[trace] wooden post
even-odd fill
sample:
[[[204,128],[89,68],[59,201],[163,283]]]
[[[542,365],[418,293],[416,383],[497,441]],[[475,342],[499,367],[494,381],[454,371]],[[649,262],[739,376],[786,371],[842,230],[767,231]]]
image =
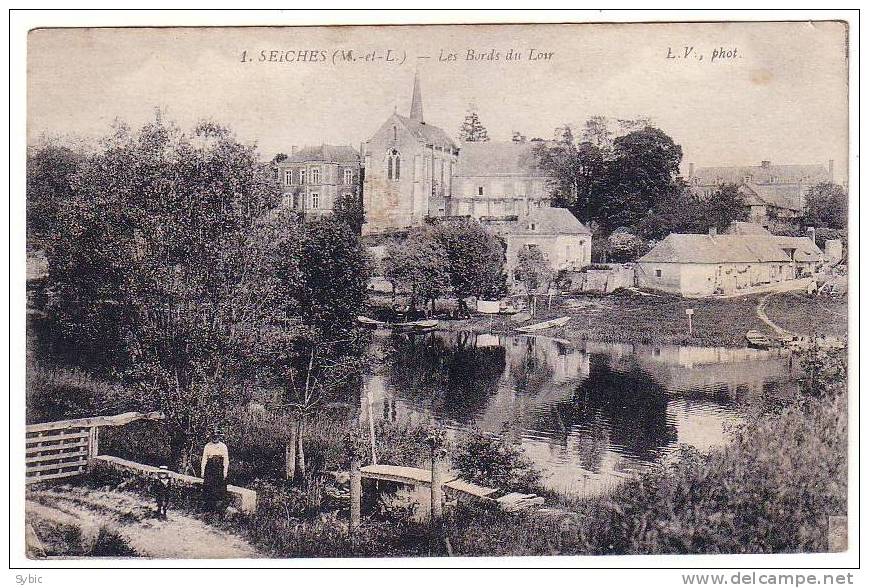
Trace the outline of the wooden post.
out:
[[[439,529],[443,515],[443,491],[442,487],[443,481],[441,469],[441,461],[444,453],[445,439],[445,432],[439,428],[433,428],[430,432],[427,440],[431,449],[431,510],[430,512],[431,524],[434,529]]]
[[[88,459],[95,457],[99,454],[99,428],[100,427],[96,426],[91,427],[89,432],[88,447]]]
[[[352,455],[350,463],[350,529],[351,533],[355,533],[358,529],[361,523],[361,507],[362,493],[361,470],[361,459],[359,455]]]
[[[291,420],[289,428],[288,437],[285,447],[285,470],[286,480],[291,482],[295,479],[296,467],[297,433],[297,425],[295,420]]]

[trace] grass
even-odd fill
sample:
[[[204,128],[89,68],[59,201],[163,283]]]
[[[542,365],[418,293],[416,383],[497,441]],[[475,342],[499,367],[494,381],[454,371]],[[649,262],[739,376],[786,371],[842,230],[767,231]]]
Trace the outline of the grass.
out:
[[[771,330],[756,314],[757,304],[763,295],[758,294],[725,299],[687,299],[670,295],[645,296],[627,293],[605,296],[568,296],[555,299],[551,309],[547,309],[545,296],[539,299],[537,316],[526,324],[568,315],[573,319],[563,327],[546,330],[545,335],[576,341],[589,340],[607,342],[735,347],[745,347],[745,332],[754,329],[773,334]],[[790,325],[798,332],[806,331],[808,325],[819,332],[842,335],[847,333],[847,312],[845,303],[795,294],[775,294],[766,305],[767,315],[775,322]],[[508,317],[476,315],[469,320],[442,319],[439,327],[448,330],[507,333],[517,326]],[[373,314],[382,312],[387,298],[375,299]],[[688,334],[687,309],[693,309],[693,334]],[[438,307],[449,308],[449,303],[441,302]]]
[[[116,531],[101,527],[95,540],[89,544],[84,539],[80,528],[75,526],[41,519],[35,519],[31,522],[36,535],[38,536],[46,557],[129,557],[138,555]]]
[[[767,315],[774,323],[789,331],[805,335],[826,335],[847,339],[848,333],[848,307],[847,298],[812,297],[799,293],[791,293],[772,294],[764,307]]]

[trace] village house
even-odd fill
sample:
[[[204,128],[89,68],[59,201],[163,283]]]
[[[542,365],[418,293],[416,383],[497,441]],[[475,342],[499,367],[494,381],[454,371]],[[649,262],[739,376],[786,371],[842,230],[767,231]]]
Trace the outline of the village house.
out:
[[[655,289],[691,297],[700,297],[718,294],[732,294],[745,290],[772,285],[797,278],[799,265],[797,251],[802,251],[802,245],[793,244],[793,253],[787,253],[790,248],[780,244],[776,236],[759,234],[718,234],[712,229],[709,234],[670,234],[649,252],[638,260],[636,267],[637,286]]]
[[[555,271],[577,271],[591,263],[591,231],[572,215],[568,209],[544,207],[534,207],[527,213],[506,221],[496,220],[490,222],[482,221],[505,242],[505,270],[510,278],[514,279],[520,250],[538,248],[546,257]]]
[[[798,228],[805,206],[805,195],[812,186],[822,183],[834,181],[834,163],[831,159],[827,167],[820,165],[774,165],[771,161],[765,160],[758,166],[705,167],[695,168],[693,163],[689,164],[689,174],[688,183],[692,191],[700,198],[708,198],[724,184],[736,185],[743,196],[749,213],[749,220],[772,230]]]
[[[794,277],[798,278],[814,274],[818,271],[825,261],[830,261],[825,254],[817,245],[815,241],[815,229],[810,227],[807,231],[808,236],[788,236],[774,235],[759,224],[748,222],[732,222],[725,233],[737,235],[761,235],[774,241],[788,256],[794,268]]]
[[[288,158],[274,165],[276,177],[283,195],[282,202],[283,207],[312,215],[319,215],[332,212],[335,204],[340,197],[358,196],[362,172],[359,154],[353,147],[346,145],[324,145],[308,146],[299,149],[294,146]]]

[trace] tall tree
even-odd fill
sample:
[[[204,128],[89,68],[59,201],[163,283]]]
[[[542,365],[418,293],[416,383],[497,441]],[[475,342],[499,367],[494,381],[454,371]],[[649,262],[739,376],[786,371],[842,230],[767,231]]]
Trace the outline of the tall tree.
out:
[[[444,295],[449,287],[449,262],[445,248],[436,238],[432,229],[425,228],[412,232],[404,242],[391,243],[387,249],[384,274],[393,284],[393,291],[399,285],[411,290],[410,307],[414,309],[418,301],[434,303],[437,298]]]
[[[749,217],[749,210],[742,195],[736,185],[730,184],[724,184],[714,191],[704,203],[706,223],[709,227],[714,227],[719,231],[724,231],[733,221],[747,221]]]
[[[489,141],[488,133],[486,129],[482,124],[476,111],[470,110],[466,115],[459,131],[459,137],[460,141],[469,142],[485,142]]]
[[[41,144],[28,147],[26,169],[26,193],[27,235],[28,243],[37,246],[43,246],[56,235],[59,212],[73,200],[72,179],[85,159],[85,154],[78,150],[51,140],[47,140]]]
[[[458,221],[440,224],[435,227],[434,234],[445,250],[448,258],[450,282],[462,313],[470,314],[465,299],[469,297],[492,299],[502,296],[506,289],[506,276],[504,272],[505,255],[502,243],[477,222],[468,218]]]
[[[129,356],[127,376],[138,392],[141,404],[165,411],[171,457],[179,471],[189,470],[196,444],[212,425],[219,424],[237,389],[236,379],[252,327],[269,311],[261,269],[266,256],[250,236],[259,218],[279,200],[267,166],[260,164],[254,147],[238,143],[229,131],[213,123],[202,123],[190,134],[162,121],[159,115],[135,134],[121,124],[104,142],[102,150],[89,159],[74,179],[75,202],[65,210],[64,241],[53,248],[49,279],[56,294],[52,313],[59,322],[79,322],[95,315],[106,317],[105,325],[121,333]],[[97,290],[85,284],[87,280],[106,285]]]
[[[594,203],[592,216],[610,230],[620,226],[634,227],[649,215],[657,201],[670,196],[682,189],[677,179],[683,150],[667,134],[657,128],[646,127],[641,130],[630,132],[615,139],[611,161],[607,161],[605,187],[601,193],[602,197]]]
[[[809,226],[825,228],[843,229],[847,227],[848,215],[848,194],[842,186],[834,183],[822,183],[811,187],[806,193],[805,200],[804,223]]]

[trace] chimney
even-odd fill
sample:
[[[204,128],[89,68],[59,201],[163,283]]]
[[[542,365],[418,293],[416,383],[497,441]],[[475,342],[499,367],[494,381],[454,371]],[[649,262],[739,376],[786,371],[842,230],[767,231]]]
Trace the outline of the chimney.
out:
[[[814,242],[812,243],[816,243],[816,231],[814,227],[807,227],[806,232],[807,230],[807,236]]]
[[[689,165],[689,171],[688,175],[689,179],[694,177],[694,172],[695,166],[694,162],[690,162]]]
[[[770,167],[771,163],[771,161],[767,160],[762,160],[761,163],[761,167],[765,169]]]
[[[291,156],[295,156],[298,148],[296,145],[292,145],[291,148]]]
[[[717,236],[717,227],[713,225],[709,227],[708,234],[711,236]]]
[[[834,160],[830,159],[828,163],[828,169],[831,181],[834,181]]]

